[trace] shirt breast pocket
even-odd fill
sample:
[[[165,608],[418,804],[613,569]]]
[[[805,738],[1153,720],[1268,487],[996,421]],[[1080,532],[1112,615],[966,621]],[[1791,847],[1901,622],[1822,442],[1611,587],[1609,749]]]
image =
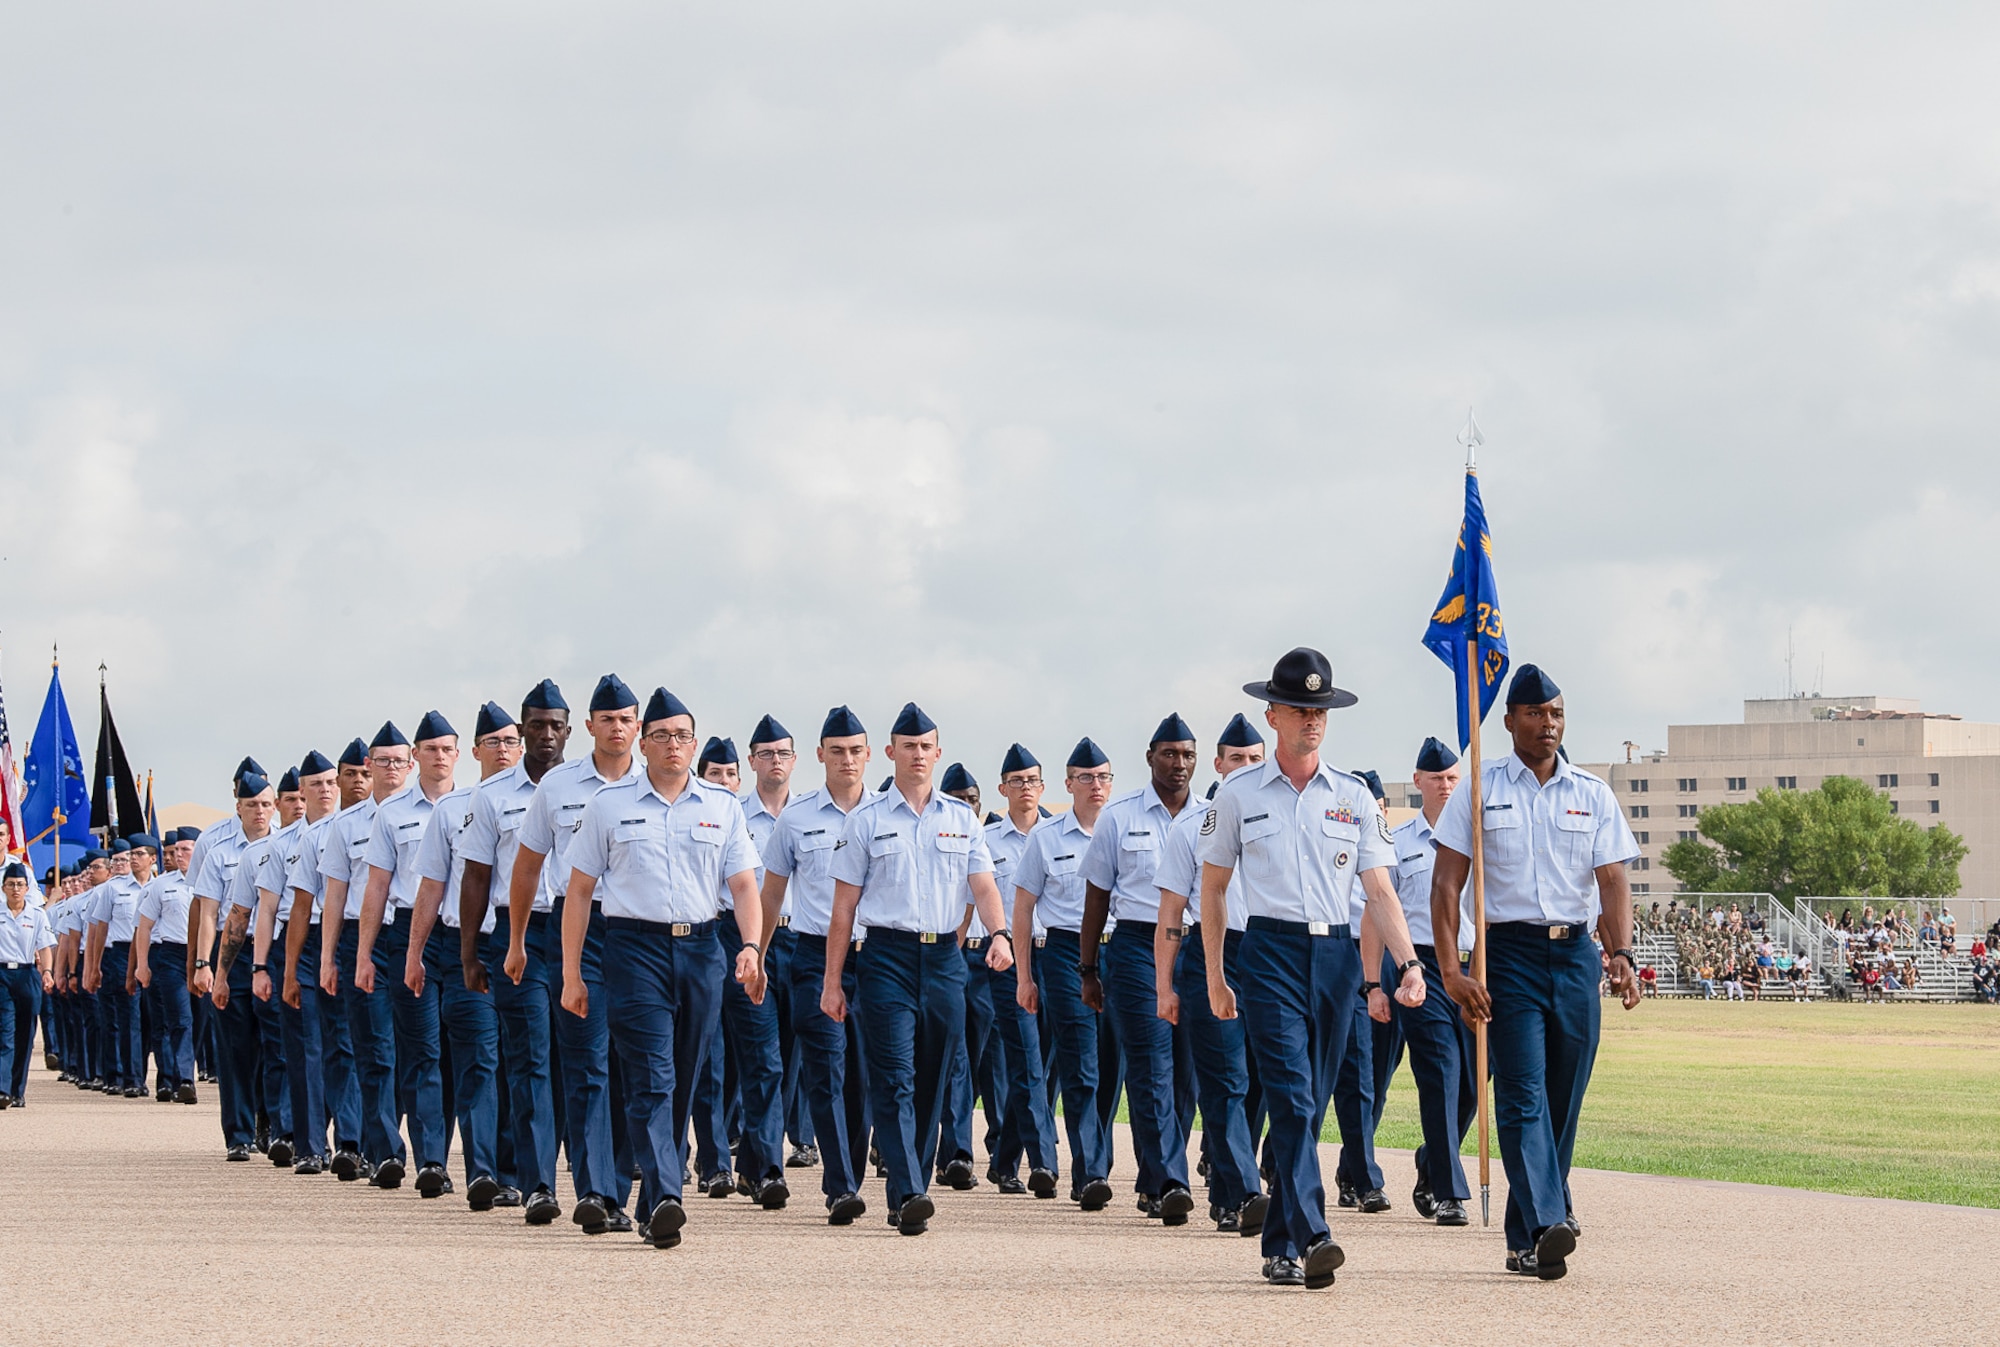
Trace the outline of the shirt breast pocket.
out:
[[[664,830],[658,825],[642,820],[617,823],[613,826],[610,837],[610,860],[621,868],[656,865],[664,851]]]
[[[1564,858],[1570,865],[1588,869],[1592,858],[1596,820],[1593,815],[1567,812],[1556,816],[1556,829]]]
[[[1496,809],[1489,807],[1484,810],[1483,828],[1485,849],[1497,859],[1508,861],[1519,861],[1524,857],[1526,846],[1526,832],[1520,812],[1511,808]]]
[[[1345,823],[1329,818],[1323,818],[1321,825],[1323,845],[1330,868],[1339,871],[1350,871],[1357,863],[1360,830],[1358,825]]]
[[[1239,829],[1239,840],[1244,868],[1255,877],[1270,878],[1276,875],[1281,861],[1283,824],[1280,820],[1264,815],[1244,819]]]

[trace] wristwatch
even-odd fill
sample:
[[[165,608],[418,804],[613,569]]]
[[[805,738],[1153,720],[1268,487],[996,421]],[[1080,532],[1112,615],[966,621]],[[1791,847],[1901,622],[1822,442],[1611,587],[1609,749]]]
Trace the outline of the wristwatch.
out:
[[[269,965],[264,963],[253,963],[251,970],[253,974],[260,973],[269,973]]]
[[[752,941],[743,941],[741,948],[756,950],[760,960],[763,956],[763,948],[758,942]]]
[[[1412,969],[1421,969],[1422,965],[1420,960],[1414,958],[1397,966],[1397,973],[1399,978]]]
[[[1381,983],[1376,981],[1362,981],[1360,988],[1361,995],[1366,996],[1376,991],[1381,990]]]
[[[1099,972],[1099,966],[1095,963],[1084,963],[1080,962],[1078,966],[1079,973],[1085,976],[1096,977]]]
[[[207,969],[211,967],[210,961],[205,959],[197,959],[194,965],[195,969],[200,970]]]
[[[1630,966],[1636,969],[1636,962],[1633,952],[1630,948],[1620,948],[1612,951],[1610,957],[1615,958],[1623,957]]]

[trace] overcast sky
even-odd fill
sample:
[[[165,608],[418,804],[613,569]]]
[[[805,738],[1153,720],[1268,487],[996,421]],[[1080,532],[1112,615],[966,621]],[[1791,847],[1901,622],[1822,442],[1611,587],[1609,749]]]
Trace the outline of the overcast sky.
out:
[[[1426,733],[1451,734],[1450,675],[1418,642],[1447,570],[1461,499],[1460,424],[1478,409],[1483,484],[1515,659],[1540,662],[1567,690],[1572,756],[1597,761],[1782,690],[1788,627],[1802,685],[1903,696],[2000,720],[2000,636],[1979,595],[2000,513],[1995,355],[2000,346],[2000,10],[1983,5],[1230,4],[1093,9],[1051,4],[400,4],[12,6],[0,28],[0,639],[16,743],[30,734],[56,640],[87,753],[100,659],[134,763],[159,774],[162,799],[219,802],[243,752],[274,766],[438,706],[469,734],[474,708],[554,675],[579,709],[600,672],[677,691],[709,730],[743,736],[767,710],[810,739],[829,705],[850,702],[878,736],[913,697],[984,783],[1013,738],[1055,763],[1087,732],[1134,786],[1153,723],[1178,708],[1208,742],[1281,652],[1316,644],[1361,704],[1335,716],[1329,758],[1401,776]]]

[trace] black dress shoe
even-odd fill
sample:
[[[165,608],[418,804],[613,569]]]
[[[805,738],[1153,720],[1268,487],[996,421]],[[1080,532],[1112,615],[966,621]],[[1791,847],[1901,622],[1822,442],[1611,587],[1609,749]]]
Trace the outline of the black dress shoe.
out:
[[[272,1142],[267,1152],[267,1156],[275,1167],[290,1167],[295,1158],[292,1142],[287,1138],[280,1137]]]
[[[828,1200],[828,1224],[836,1226],[850,1225],[859,1216],[865,1214],[866,1208],[865,1200],[855,1193],[846,1193]]]
[[[1360,1195],[1359,1208],[1362,1212],[1372,1214],[1383,1212],[1391,1209],[1391,1202],[1380,1188],[1373,1188]]]
[[[519,1189],[505,1185],[501,1185],[491,1201],[494,1208],[512,1209],[521,1207],[523,1203],[523,1196]]]
[[[1322,1289],[1334,1284],[1336,1271],[1344,1262],[1344,1251],[1327,1236],[1321,1236],[1309,1245],[1300,1264],[1303,1275],[1303,1284],[1308,1289]]]
[[[1137,1209],[1145,1216],[1150,1219],[1157,1219],[1160,1215],[1157,1198],[1150,1195],[1140,1194],[1137,1199]]]
[[[369,1181],[371,1185],[386,1190],[392,1190],[400,1187],[406,1172],[406,1167],[401,1159],[391,1156],[376,1165]]]
[[[1566,1215],[1565,1224],[1576,1238],[1580,1240],[1581,1231],[1580,1225],[1572,1212],[1571,1214]]]
[[[1420,1176],[1412,1192],[1412,1204],[1418,1215],[1426,1219],[1432,1219],[1436,1214],[1438,1202],[1434,1197],[1426,1179]]]
[[[1051,1199],[1055,1197],[1057,1186],[1057,1177],[1051,1170],[1036,1168],[1031,1170],[1028,1182],[1028,1189],[1037,1199]]]
[[[1168,1189],[1160,1195],[1155,1210],[1163,1225],[1170,1227],[1185,1225],[1194,1206],[1194,1199],[1186,1188],[1177,1186]]]
[[[228,1148],[225,1157],[228,1162],[248,1162],[252,1152],[252,1148],[249,1144],[239,1143]]]
[[[329,1167],[334,1176],[342,1182],[352,1182],[360,1177],[361,1164],[360,1157],[354,1152],[347,1150],[337,1150],[333,1156]]]
[[[1531,1276],[1535,1274],[1533,1251],[1523,1251],[1509,1250],[1506,1256],[1505,1267],[1508,1272]]]
[[[1224,1211],[1211,1207],[1214,1213],[1211,1218],[1215,1223],[1218,1233],[1238,1233],[1240,1229],[1240,1217],[1237,1211]]]
[[[999,1177],[994,1183],[999,1193],[1009,1195],[1022,1195],[1028,1191],[1027,1185],[1021,1180],[1017,1174],[1010,1174]]]
[[[158,1086],[155,1092],[155,1102],[166,1103],[173,1102],[173,1088],[163,1083]]]
[[[45,1068],[52,1071],[60,1069],[61,1060],[57,1053],[51,1052],[45,1052]]]
[[[413,1184],[421,1198],[432,1199],[440,1196],[449,1190],[450,1183],[448,1174],[442,1165],[431,1163],[420,1166]]]
[[[678,1244],[680,1239],[679,1232],[686,1222],[686,1215],[681,1203],[674,1198],[666,1197],[657,1205],[648,1220],[645,1233],[649,1241],[659,1248],[671,1248]]]
[[[268,1130],[268,1124],[257,1129],[253,1144],[255,1149],[261,1153],[267,1153],[270,1145],[270,1136]]]
[[[1461,1202],[1453,1198],[1448,1198],[1435,1202],[1434,1207],[1434,1222],[1441,1227],[1461,1227],[1469,1225],[1469,1218]]]
[[[613,1209],[607,1213],[603,1232],[624,1233],[632,1232],[635,1227],[632,1218],[621,1209]]]
[[[305,1156],[296,1161],[292,1168],[295,1175],[315,1176],[324,1172],[324,1162],[320,1156]]]
[[[1337,1179],[1338,1195],[1337,1205],[1341,1208],[1352,1209],[1359,1207],[1359,1197],[1357,1191],[1352,1184],[1343,1179]]]
[[[1280,1255],[1266,1258],[1263,1265],[1263,1277],[1273,1286],[1295,1287],[1304,1285],[1304,1275],[1299,1263],[1288,1257]]]
[[[818,1158],[813,1148],[802,1146],[793,1146],[790,1151],[785,1162],[786,1168],[813,1168],[818,1162]]]
[[[1107,1206],[1113,1195],[1112,1186],[1104,1178],[1093,1178],[1084,1183],[1078,1192],[1077,1199],[1082,1210],[1088,1212],[1100,1211]]]
[[[198,1103],[198,1095],[196,1087],[193,1083],[182,1082],[176,1089],[174,1095],[176,1102],[186,1105],[192,1105]]]
[[[530,1225],[540,1226],[552,1223],[560,1213],[560,1204],[554,1194],[545,1189],[538,1189],[526,1197],[523,1209],[525,1222]]]
[[[11,1107],[13,1103],[12,1097],[4,1093],[0,1093],[0,1111],[3,1111]]]
[[[466,1196],[470,1210],[477,1212],[490,1211],[494,1205],[494,1200],[500,1190],[500,1184],[488,1174],[478,1174],[469,1182]],[[420,1173],[418,1184],[420,1193],[422,1191],[423,1177]]]
[[[934,1201],[925,1194],[918,1194],[906,1199],[896,1214],[897,1228],[900,1234],[907,1236],[922,1235],[927,1229],[928,1221],[935,1213]]]
[[[787,1204],[789,1197],[789,1187],[784,1177],[780,1174],[769,1177],[759,1182],[755,1187],[754,1200],[765,1210],[782,1210]]]
[[[735,1178],[735,1191],[740,1195],[750,1198],[754,1198],[756,1191],[756,1183],[751,1177],[748,1172],[739,1168]]]
[[[947,1186],[956,1191],[967,1191],[976,1187],[979,1182],[969,1159],[957,1158],[948,1163],[940,1176]]]
[[[1567,1275],[1566,1258],[1576,1248],[1576,1236],[1565,1223],[1549,1227],[1538,1238],[1533,1252],[1534,1274],[1539,1280],[1552,1281]]]
[[[1265,1193],[1253,1193],[1247,1197],[1238,1210],[1238,1233],[1246,1237],[1259,1235],[1268,1211],[1269,1199]]]
[[[587,1193],[578,1199],[572,1210],[572,1222],[581,1227],[586,1235],[603,1233],[610,1210],[609,1205],[602,1196],[592,1193]]]
[[[704,1185],[704,1189],[708,1197],[714,1199],[725,1199],[735,1190],[734,1178],[729,1171],[723,1170],[709,1176]]]

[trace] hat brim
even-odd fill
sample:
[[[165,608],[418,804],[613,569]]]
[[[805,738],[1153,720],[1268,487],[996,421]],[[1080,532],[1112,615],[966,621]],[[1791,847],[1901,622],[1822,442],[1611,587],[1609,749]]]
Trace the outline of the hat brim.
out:
[[[1244,693],[1271,704],[1285,705],[1308,709],[1340,709],[1356,705],[1359,696],[1349,691],[1334,687],[1321,694],[1290,694],[1278,692],[1267,681],[1243,684]]]

